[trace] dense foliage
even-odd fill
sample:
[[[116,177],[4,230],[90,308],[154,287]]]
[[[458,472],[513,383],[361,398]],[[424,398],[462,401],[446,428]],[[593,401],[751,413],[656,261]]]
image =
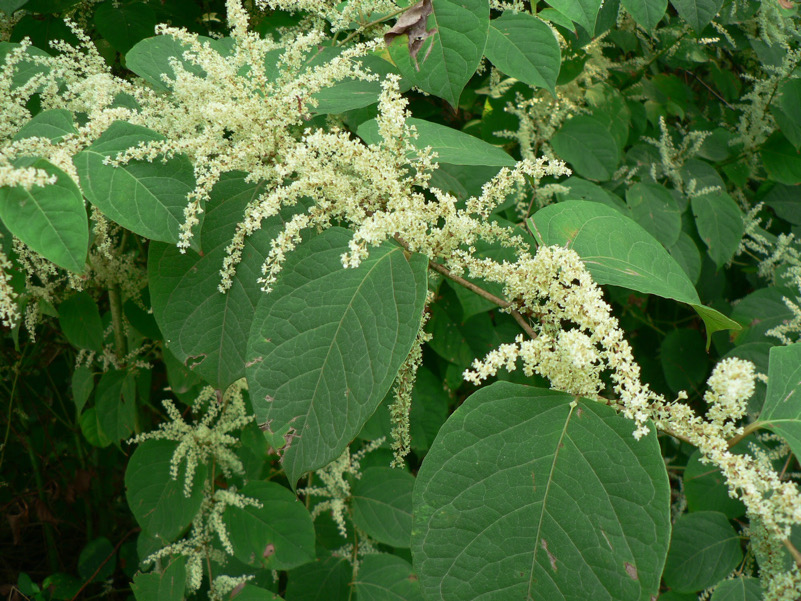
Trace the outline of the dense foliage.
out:
[[[632,599],[793,600],[801,598],[801,344],[801,35],[798,1],[742,0],[344,0],[0,0],[0,385],[3,391],[0,490],[3,594],[13,599],[270,599],[384,600]]]

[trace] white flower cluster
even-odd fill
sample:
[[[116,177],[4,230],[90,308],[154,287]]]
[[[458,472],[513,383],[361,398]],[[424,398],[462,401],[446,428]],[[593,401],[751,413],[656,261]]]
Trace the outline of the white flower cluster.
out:
[[[13,267],[13,265],[6,255],[0,249],[0,324],[9,328],[14,328],[18,324],[21,317],[17,303],[18,294],[14,290],[10,284],[12,276],[10,271]]]
[[[186,423],[175,405],[168,399],[163,400],[163,404],[171,420],[161,424],[157,430],[135,436],[130,442],[136,443],[151,439],[163,439],[177,441],[179,444],[171,459],[170,469],[172,478],[177,479],[181,463],[185,461],[184,493],[187,497],[191,495],[197,466],[212,459],[227,477],[245,473],[241,461],[231,448],[239,445],[239,439],[231,433],[239,430],[255,419],[254,415],[248,414],[242,394],[242,390],[245,385],[243,380],[231,385],[223,398],[218,398],[213,388],[205,387],[194,403],[195,412],[205,411],[205,415],[191,424]]]
[[[521,314],[534,316],[539,323],[535,328],[538,337],[530,340],[519,337],[514,344],[502,346],[465,372],[464,378],[477,384],[494,373],[502,366],[513,369],[518,358],[522,360],[525,374],[538,373],[551,381],[553,387],[573,393],[597,398],[604,385],[600,376],[605,370],[609,371],[614,390],[624,415],[636,422],[635,434],[638,438],[648,432],[647,421],[651,416],[649,404],[660,397],[640,382],[640,370],[633,357],[631,349],[599,288],[593,281],[578,255],[571,249],[541,246],[534,256],[524,256],[514,263],[498,263],[489,259],[477,259],[464,252],[456,253],[471,276],[503,284],[505,295]],[[573,324],[572,329],[565,329],[565,324]]]
[[[227,528],[223,520],[223,513],[230,506],[244,508],[250,506],[261,507],[260,503],[237,492],[235,488],[213,490],[210,482],[204,484],[204,497],[198,512],[193,519],[189,536],[163,547],[143,560],[143,564],[153,564],[161,559],[173,556],[184,556],[186,560],[186,589],[190,593],[198,590],[202,583],[204,562],[212,560],[219,564],[224,564],[227,559],[225,553],[233,556],[234,550],[229,538]],[[221,552],[212,546],[216,536],[225,552]],[[223,587],[232,581],[224,580],[219,586]]]
[[[722,437],[729,438],[739,432],[735,423],[747,414],[747,401],[753,394],[755,390],[755,372],[753,363],[732,357],[720,361],[715,367],[707,383],[709,388],[703,397],[710,406],[706,416],[709,421],[715,424],[720,428]]]
[[[314,472],[315,476],[321,480],[322,486],[310,486],[298,489],[298,493],[307,496],[318,496],[326,498],[314,506],[311,513],[313,520],[325,511],[330,511],[340,534],[343,538],[347,538],[347,525],[345,516],[348,511],[351,494],[350,484],[346,476],[357,479],[361,478],[360,465],[361,459],[368,453],[378,448],[384,443],[385,439],[382,437],[367,444],[356,453],[351,454],[347,447],[340,457],[321,469]]]

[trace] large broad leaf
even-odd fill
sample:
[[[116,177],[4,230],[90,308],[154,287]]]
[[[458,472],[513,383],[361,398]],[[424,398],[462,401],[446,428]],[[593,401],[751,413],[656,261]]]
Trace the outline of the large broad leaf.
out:
[[[46,73],[50,71],[50,67],[43,64],[37,64],[29,60],[23,60],[17,64],[11,77],[11,90],[15,90],[29,81],[30,78],[39,73]],[[0,64],[5,63],[6,56],[21,46],[19,43],[5,42],[0,42]],[[29,57],[35,57],[46,58],[51,55],[35,46],[30,46],[25,50],[25,54]]]
[[[407,80],[429,93],[444,99],[456,108],[463,89],[476,70],[484,54],[488,34],[490,18],[488,0],[431,0],[432,12],[427,21],[426,31],[430,33],[416,54],[416,59],[410,55],[408,35],[399,35],[389,44],[389,51],[393,61]]]
[[[153,240],[175,243],[179,240],[179,229],[184,220],[183,211],[188,202],[186,196],[196,187],[193,168],[187,156],[177,156],[164,161],[156,160],[152,162],[133,160],[117,167],[103,163],[108,158],[113,159],[120,153],[143,142],[164,140],[163,136],[146,128],[117,120],[89,147],[74,157],[83,190],[88,200],[112,220],[135,233]]]
[[[766,422],[766,426],[785,439],[796,457],[801,457],[801,342],[789,346],[775,347],[770,350],[770,357],[767,393],[760,420]]]
[[[701,273],[702,265],[702,259],[701,254],[694,240],[688,234],[681,232],[677,242],[666,248],[670,254],[679,264],[684,270],[691,282],[695,285],[698,281]]]
[[[419,137],[412,142],[416,148],[423,149],[429,147],[438,154],[437,161],[455,165],[490,166],[515,166],[515,160],[503,150],[469,134],[438,124],[419,119],[409,118],[406,124],[415,126]],[[380,142],[381,138],[376,120],[372,119],[360,125],[357,130],[358,135],[368,144],[376,144]]]
[[[409,547],[412,522],[412,492],[414,485],[414,477],[407,472],[389,467],[372,467],[364,470],[361,478],[355,482],[352,494],[352,516],[355,525],[379,542],[396,547]]]
[[[508,12],[491,21],[486,49],[486,56],[495,66],[506,74],[534,87],[542,87],[548,89],[555,97],[555,87],[561,64],[561,51],[553,31],[541,20],[527,13],[514,13]]]
[[[412,570],[412,566],[405,560],[398,556],[381,553],[366,555],[360,565],[357,577],[353,584],[358,601],[423,601],[418,579]]]
[[[180,556],[170,559],[168,565],[160,570],[145,574],[139,573],[135,575],[131,587],[137,601],[183,601],[186,581],[185,557]]]
[[[128,438],[135,434],[136,428],[136,406],[135,401],[136,395],[135,380],[133,372],[122,370],[114,370],[103,374],[95,391],[95,399],[99,424],[104,434],[115,443]]]
[[[288,581],[285,594],[286,601],[350,601],[351,595],[350,585],[353,573],[350,564],[344,558],[326,553],[313,562],[306,564],[288,572]]]
[[[248,506],[242,507],[230,506],[224,511],[223,519],[228,528],[230,539],[237,559],[254,567],[281,570],[291,569],[314,560],[315,556],[315,533],[311,515],[304,505],[286,488],[276,483],[253,481],[239,491],[245,496],[260,502],[260,507]]]
[[[551,143],[558,157],[568,162],[577,174],[592,180],[605,181],[611,179],[616,169],[620,159],[620,149],[614,136],[602,121],[593,117],[585,115],[580,115],[566,121],[552,139]]]
[[[112,1],[108,1],[95,8],[94,22],[98,32],[114,49],[123,54],[127,52],[140,40],[153,36],[155,27],[159,21],[154,10],[148,5],[142,2],[127,3],[123,5]]]
[[[677,592],[696,592],[711,586],[726,577],[742,561],[742,553],[739,536],[731,526],[727,517],[721,513],[708,511],[685,514],[677,521],[673,528],[669,552],[665,567],[664,576],[665,583]]]
[[[756,342],[767,343],[775,345],[777,341],[775,337],[767,335],[768,331],[793,319],[794,315],[784,302],[785,297],[793,297],[794,293],[790,288],[772,287],[759,288],[739,301],[730,314],[731,318],[741,324],[744,328],[737,335],[735,342],[739,345]]]
[[[127,68],[144,79],[155,89],[159,91],[166,91],[170,88],[162,78],[162,73],[170,78],[175,78],[175,73],[170,61],[178,61],[185,70],[197,76],[205,76],[204,70],[197,65],[186,60],[183,55],[190,48],[168,35],[160,35],[139,41],[125,56]],[[198,41],[203,44],[207,43],[214,49],[222,54],[227,53],[222,41],[198,35]]]
[[[697,390],[708,374],[707,361],[707,356],[702,335],[698,330],[690,328],[677,328],[668,332],[662,341],[660,351],[660,358],[666,382],[673,392],[677,393],[682,390],[688,391]]]
[[[680,16],[692,27],[695,32],[700,33],[706,26],[718,13],[725,0],[671,0],[671,4],[675,7]]]
[[[259,301],[249,339],[247,375],[251,397],[258,422],[273,433],[286,433],[288,443],[283,452],[282,462],[290,483],[294,485],[303,473],[323,466],[338,457],[374,412],[387,392],[412,346],[420,324],[427,285],[427,259],[421,255],[405,256],[403,249],[388,243],[371,249],[369,257],[356,269],[343,269],[341,261],[351,236],[346,230],[335,227],[299,246],[288,258],[274,290]]]
[[[363,67],[379,75],[379,81],[365,81],[353,79],[343,80],[315,93],[313,97],[318,103],[317,107],[310,108],[311,114],[323,114],[340,113],[368,106],[377,102],[381,91],[381,81],[390,73],[399,73],[393,64],[374,54],[368,54],[358,59]],[[341,54],[342,48],[323,47],[309,63],[309,68],[329,61]],[[410,87],[404,80],[400,82],[400,91],[404,92]]]
[[[592,35],[595,31],[595,23],[604,0],[547,0],[548,4],[580,26],[588,33]]]
[[[190,253],[182,254],[172,245],[151,243],[148,260],[148,274],[152,304],[157,323],[171,352],[187,366],[217,388],[223,390],[234,381],[244,376],[246,341],[257,302],[262,295],[257,281],[261,273],[260,268],[270,250],[270,242],[284,227],[284,217],[299,209],[287,210],[266,220],[260,229],[246,239],[241,262],[237,267],[231,288],[224,295],[217,290],[226,248],[234,234],[237,223],[241,221],[246,206],[264,192],[264,185],[245,182],[245,173],[225,174],[212,190],[210,206],[202,230],[203,257]]]
[[[743,576],[720,582],[716,587],[709,601],[759,601],[763,598],[761,584],[759,579],[754,577],[741,577]]]
[[[78,133],[75,127],[72,113],[65,109],[51,109],[40,112],[31,119],[14,135],[13,139],[18,140],[33,137],[41,137],[49,139],[54,143],[61,141],[65,136]]]
[[[579,254],[596,282],[624,287],[648,294],[654,294],[688,304],[693,307],[707,325],[707,346],[712,333],[724,329],[740,329],[739,325],[713,309],[703,306],[693,285],[682,268],[669,254],[662,245],[640,226],[614,209],[598,203],[583,201],[568,201],[544,207],[528,220],[529,226],[540,244],[569,246]]]
[[[63,333],[69,342],[77,348],[93,350],[98,353],[103,353],[103,326],[99,310],[96,301],[86,292],[80,292],[73,295],[60,304],[58,308],[59,314],[59,324]]]
[[[139,445],[129,460],[125,475],[126,497],[130,508],[137,522],[148,535],[166,544],[176,539],[181,532],[191,523],[197,512],[203,499],[203,492],[201,484],[206,478],[206,464],[197,465],[190,497],[184,496],[184,486],[185,464],[180,467],[177,480],[173,480],[170,475],[170,463],[178,443],[167,440],[148,440]]]
[[[629,12],[637,24],[647,30],[654,29],[664,15],[667,8],[668,0],[622,0],[623,7]]]
[[[761,163],[767,172],[769,177],[778,182],[789,185],[795,185],[801,183],[801,150],[796,149],[792,144],[782,133],[777,131],[772,134],[762,147],[761,154]]]
[[[683,474],[684,489],[689,512],[710,511],[720,512],[730,519],[735,519],[744,515],[746,510],[745,505],[738,499],[730,497],[728,486],[725,478],[719,469],[713,465],[701,462],[702,454],[697,450],[690,456]]]
[[[24,157],[13,161],[12,165],[17,168],[39,169],[56,178],[55,183],[41,187],[34,186],[27,190],[22,187],[0,187],[0,218],[11,233],[33,250],[58,266],[76,273],[83,273],[89,241],[88,222],[85,205],[79,188],[69,175],[43,158]]]
[[[666,247],[669,247],[676,243],[681,233],[681,210],[670,191],[660,184],[653,182],[637,182],[626,191],[626,200],[634,220]]]
[[[733,199],[727,193],[713,193],[692,198],[691,204],[696,226],[700,236],[709,249],[709,254],[719,269],[731,260],[738,248],[744,232],[744,225],[742,212]]]
[[[795,79],[791,79],[782,84],[780,91],[781,91],[780,102],[771,104],[771,111],[779,126],[779,128],[788,140],[798,149],[801,147],[801,80]]]
[[[413,556],[423,590],[429,597],[454,601],[525,599],[620,599],[647,600],[657,595],[670,532],[670,488],[655,432],[637,442],[632,435],[633,423],[606,406],[554,391],[507,383],[496,383],[473,394],[442,427],[418,474],[414,495]]]

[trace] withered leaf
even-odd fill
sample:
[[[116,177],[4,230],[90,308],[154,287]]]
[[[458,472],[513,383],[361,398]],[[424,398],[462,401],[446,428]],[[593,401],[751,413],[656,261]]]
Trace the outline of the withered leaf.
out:
[[[396,23],[384,36],[385,43],[388,47],[397,36],[406,34],[408,38],[408,46],[410,55],[414,62],[416,70],[420,70],[417,56],[425,40],[437,33],[437,28],[426,30],[428,16],[433,13],[432,0],[421,0],[411,7],[399,17]],[[427,59],[433,47],[433,43],[423,58],[423,62]]]

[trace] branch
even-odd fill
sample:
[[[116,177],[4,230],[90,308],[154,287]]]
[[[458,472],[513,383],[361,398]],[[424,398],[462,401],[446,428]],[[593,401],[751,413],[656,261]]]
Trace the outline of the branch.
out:
[[[509,309],[512,316],[531,339],[537,338],[537,334],[531,327],[523,316],[516,309],[510,309],[512,303],[494,295],[473,283],[453,274],[444,266],[429,259],[429,267],[441,274],[452,281],[459,284],[478,295],[504,309]],[[399,236],[395,234],[394,239],[406,250],[411,252],[407,243]]]
[[[782,542],[792,556],[794,561],[799,569],[801,569],[801,552],[791,543],[789,539],[785,538],[786,539],[782,539]]]
[[[733,437],[727,441],[728,448],[731,448],[737,444],[753,432],[762,428],[763,422],[759,421],[755,421],[745,427],[742,433]]]

